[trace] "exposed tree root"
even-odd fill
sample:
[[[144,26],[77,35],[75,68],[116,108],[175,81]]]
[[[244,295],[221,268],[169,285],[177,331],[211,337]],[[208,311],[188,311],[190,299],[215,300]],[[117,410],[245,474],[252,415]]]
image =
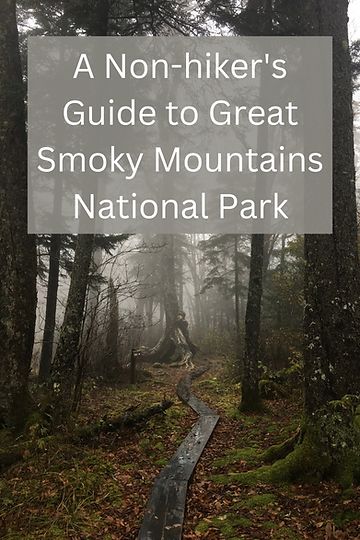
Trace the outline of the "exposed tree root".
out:
[[[302,433],[300,427],[294,435],[280,444],[271,446],[270,448],[263,453],[262,458],[264,462],[268,463],[272,463],[278,460],[283,459],[291,452],[295,449],[295,446],[301,442],[302,438]]]
[[[353,451],[344,455],[340,461],[334,461],[330,455],[323,453],[319,447],[316,448],[306,437],[303,442],[299,445],[283,459],[277,461],[266,470],[262,471],[272,483],[287,483],[295,481],[314,481],[332,478],[344,488],[350,487],[353,483],[359,479],[359,462],[355,463]],[[261,469],[256,474],[261,477]]]
[[[276,461],[271,465],[265,465],[257,469],[243,473],[236,474],[231,476],[231,481],[244,485],[255,485],[259,483],[279,484],[288,483],[299,480],[309,480],[313,481],[322,478],[329,465],[328,460],[322,458],[316,450],[305,440],[301,444],[296,447],[285,457]],[[227,483],[224,477],[218,477],[217,480],[222,483]]]
[[[258,482],[273,483],[289,483],[295,481],[312,481],[332,478],[345,488],[349,487],[356,481],[360,481],[360,417],[357,397],[345,396],[341,399],[329,403],[309,419],[304,427],[291,438],[279,445],[272,447],[264,453],[262,457],[265,462],[272,463],[251,471],[234,475],[231,480],[247,485],[252,485]]]
[[[198,350],[197,346],[191,341],[188,328],[188,324],[185,318],[184,312],[179,312],[176,320],[168,326],[163,337],[158,342],[153,348],[141,347],[138,351],[139,357],[142,362],[169,362],[169,360],[174,354],[177,355],[179,361],[189,369],[194,367],[192,360]]]

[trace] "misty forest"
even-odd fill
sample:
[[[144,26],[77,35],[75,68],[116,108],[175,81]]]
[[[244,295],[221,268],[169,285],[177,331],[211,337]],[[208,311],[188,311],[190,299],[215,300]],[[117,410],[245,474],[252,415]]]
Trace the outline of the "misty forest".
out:
[[[226,539],[360,539],[360,278],[358,212],[355,175],[360,140],[357,113],[359,109],[360,42],[348,39],[348,0],[56,0],[0,0],[0,537],[7,539],[122,539],[127,540]],[[258,234],[248,235],[215,234],[141,235],[31,235],[27,234],[27,127],[26,123],[27,39],[31,35],[64,36],[333,36],[333,235]]]

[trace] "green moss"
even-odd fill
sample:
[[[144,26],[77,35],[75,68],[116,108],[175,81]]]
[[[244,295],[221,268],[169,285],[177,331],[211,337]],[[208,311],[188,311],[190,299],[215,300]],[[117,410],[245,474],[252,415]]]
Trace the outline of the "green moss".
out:
[[[341,494],[341,499],[344,500],[352,499],[356,494],[356,491],[353,486],[348,488],[344,489]]]
[[[341,528],[354,521],[360,521],[360,511],[350,510],[352,509],[347,509],[335,515],[333,519],[334,523],[336,527]]]
[[[136,464],[134,463],[127,463],[122,465],[121,464],[121,468],[125,470],[131,470],[135,468],[136,466]]]
[[[151,438],[144,438],[139,441],[139,447],[147,454],[151,453],[152,448],[153,450],[152,441],[149,439]]]
[[[25,537],[30,540],[42,537],[58,539],[75,536],[88,537],[96,532],[100,534],[103,523],[99,509],[112,509],[121,505],[123,498],[122,487],[116,479],[114,463],[110,461],[108,455],[100,450],[86,451],[82,450],[75,454],[74,449],[64,446],[58,448],[56,454],[56,460],[48,462],[45,456],[40,464],[38,455],[35,460],[29,459],[29,463],[31,467],[31,474],[26,476],[26,468],[21,476],[22,481],[15,484],[10,480],[4,480],[0,487],[0,515],[9,515],[11,508],[17,508],[19,513],[19,525],[14,521],[10,527],[6,538],[20,538],[19,531],[26,527]],[[29,507],[36,509],[29,513],[20,511]]]
[[[199,381],[197,384],[198,387],[213,390],[221,390],[223,385],[222,384],[217,378],[213,378],[211,379],[207,379]]]
[[[275,495],[270,493],[265,493],[263,494],[259,494],[251,496],[240,502],[238,505],[239,508],[250,509],[260,509],[268,506],[275,503],[277,499]]]
[[[241,420],[242,424],[246,426],[250,426],[254,424],[256,422],[255,421],[254,417],[248,415],[240,411],[238,407],[234,408],[229,409],[228,416],[232,419],[237,420]]]
[[[211,521],[207,521],[203,520],[196,526],[195,531],[201,534],[202,533],[206,533],[211,526]]]
[[[160,458],[155,461],[155,464],[159,466],[165,466],[167,464],[168,460],[167,458]]]
[[[313,445],[310,438],[306,437],[301,445],[297,446],[289,455],[271,465],[265,465],[257,469],[248,472],[225,475],[220,475],[212,477],[215,482],[225,484],[238,483],[244,485],[251,486],[259,483],[278,484],[291,482],[300,478],[304,478],[314,480],[318,472],[319,477],[322,472],[328,468],[329,464],[325,457],[318,452],[318,448]]]
[[[285,527],[278,529],[273,533],[272,538],[272,539],[279,540],[301,540],[300,536],[295,532],[289,528]]]
[[[173,406],[166,410],[164,414],[165,419],[171,422],[172,421],[176,421],[183,418],[188,413],[188,409],[182,405],[173,405]]]
[[[274,529],[278,526],[277,525],[275,522],[271,521],[266,521],[261,524],[263,529],[270,530]]]
[[[164,445],[162,441],[158,441],[154,444],[153,448],[156,450],[157,450],[161,451],[164,450]]]
[[[213,466],[216,468],[222,467],[240,462],[241,461],[245,461],[250,464],[255,464],[261,462],[261,453],[258,448],[250,447],[242,448],[229,451],[222,457],[215,460]]]
[[[350,487],[354,480],[360,478],[360,434],[354,422],[354,399],[350,396],[345,396],[342,400],[332,401],[320,410],[304,425],[301,436],[297,434],[292,438],[280,445],[271,448],[262,456],[265,461],[271,461],[278,459],[270,466],[266,465],[255,470],[242,473],[229,474],[228,476],[221,475],[213,478],[215,482],[224,484],[239,483],[245,485],[255,485],[260,482],[277,484],[288,483],[300,480],[313,482],[330,477],[334,479],[344,488]]]
[[[215,516],[206,520],[201,521],[196,527],[195,531],[201,534],[205,534],[210,528],[215,528],[219,530],[222,535],[225,539],[232,539],[235,537],[237,528],[245,528],[251,526],[252,523],[250,519],[244,517],[240,517],[235,514],[225,514],[220,516]]]
[[[298,442],[301,435],[301,432],[298,430],[292,437],[286,440],[280,444],[274,445],[265,451],[263,455],[263,460],[267,463],[271,463],[277,460],[285,458],[289,453],[293,451],[297,442]]]
[[[246,486],[254,486],[260,483],[270,483],[269,466],[265,466],[255,470],[242,473],[233,473],[218,475],[214,475],[210,478],[216,483],[224,485],[238,484]]]

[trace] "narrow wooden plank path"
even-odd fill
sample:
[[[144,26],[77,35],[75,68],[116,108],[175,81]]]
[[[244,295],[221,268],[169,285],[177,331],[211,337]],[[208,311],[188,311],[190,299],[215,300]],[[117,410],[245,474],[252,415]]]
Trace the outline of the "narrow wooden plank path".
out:
[[[186,499],[188,484],[198,461],[219,419],[218,415],[203,402],[194,396],[191,392],[191,381],[200,376],[208,370],[208,366],[204,366],[185,375],[180,381],[177,387],[177,393],[180,399],[191,407],[200,417],[168,463],[156,479],[145,513],[142,525],[139,532],[138,540],[180,540],[182,536]]]

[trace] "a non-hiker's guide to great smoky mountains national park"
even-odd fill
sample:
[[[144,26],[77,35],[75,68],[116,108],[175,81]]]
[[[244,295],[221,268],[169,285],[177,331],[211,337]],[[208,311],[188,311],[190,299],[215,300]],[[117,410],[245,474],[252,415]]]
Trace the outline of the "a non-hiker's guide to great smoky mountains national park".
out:
[[[9,540],[360,540],[360,289],[358,172],[360,164],[360,0],[135,0],[0,0],[0,537]]]

